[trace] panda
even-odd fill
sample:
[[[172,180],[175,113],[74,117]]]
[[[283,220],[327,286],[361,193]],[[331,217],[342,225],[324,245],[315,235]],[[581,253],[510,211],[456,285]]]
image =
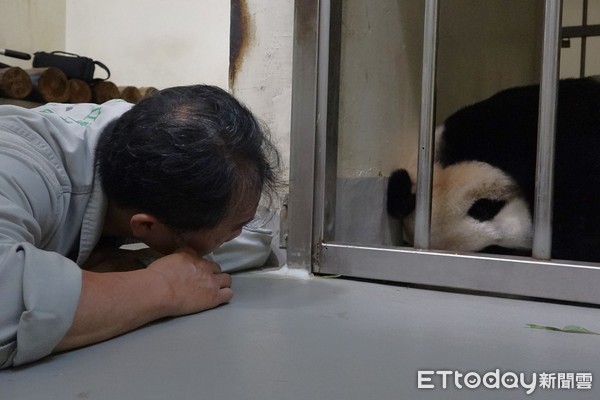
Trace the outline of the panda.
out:
[[[532,220],[534,199],[539,97],[539,84],[506,89],[487,99],[461,109],[450,116],[436,130],[432,191],[431,236],[431,248],[441,250],[494,253],[499,254],[531,255],[533,228]],[[600,77],[561,79],[558,90],[555,154],[552,253],[553,259],[593,262],[600,262]],[[410,244],[414,233],[416,163],[408,168],[395,170],[390,176],[387,187],[387,211],[393,217],[402,220],[406,239]]]

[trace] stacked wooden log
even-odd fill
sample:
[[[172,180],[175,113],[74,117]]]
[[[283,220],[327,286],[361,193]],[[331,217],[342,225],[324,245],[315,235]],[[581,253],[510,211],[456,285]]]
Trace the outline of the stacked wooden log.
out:
[[[11,67],[0,69],[0,95],[4,97],[18,99],[23,99],[30,95],[33,88],[33,86],[28,74],[25,71],[18,67]]]
[[[59,69],[55,67],[23,69],[16,67],[0,68],[0,97],[19,100],[28,100],[41,103],[49,102],[80,103],[94,102],[99,104],[112,99],[121,99],[133,103],[137,103],[143,98],[155,93],[157,89],[153,87],[138,88],[133,86],[125,86],[119,87],[111,81],[97,81],[90,83],[77,79],[70,79]]]

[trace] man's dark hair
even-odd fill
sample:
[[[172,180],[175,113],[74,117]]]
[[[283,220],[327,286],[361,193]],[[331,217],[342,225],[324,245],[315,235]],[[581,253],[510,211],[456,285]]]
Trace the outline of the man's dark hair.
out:
[[[100,137],[96,153],[101,183],[108,197],[120,206],[151,214],[171,228],[183,231],[212,228],[222,221],[245,193],[275,193],[277,184],[278,153],[266,132],[249,110],[224,90],[209,85],[195,85],[164,89],[142,100],[107,128]]]

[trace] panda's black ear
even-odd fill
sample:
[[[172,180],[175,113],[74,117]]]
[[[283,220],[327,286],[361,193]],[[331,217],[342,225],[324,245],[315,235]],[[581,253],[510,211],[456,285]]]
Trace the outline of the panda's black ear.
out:
[[[407,171],[403,169],[400,169],[393,172],[388,181],[387,194],[387,211],[392,217],[400,219],[410,214],[415,208],[415,195],[412,191],[412,183]]]

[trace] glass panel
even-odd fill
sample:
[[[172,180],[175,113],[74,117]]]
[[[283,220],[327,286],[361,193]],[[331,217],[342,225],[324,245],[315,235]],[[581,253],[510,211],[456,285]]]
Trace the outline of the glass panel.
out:
[[[583,4],[583,0],[563,0],[562,26],[577,26],[581,25],[582,21]],[[598,1],[596,0],[588,0],[591,2]]]
[[[336,240],[373,244],[391,243],[391,229],[384,207],[385,177],[395,166],[399,159],[406,159],[415,151],[419,116],[423,18],[423,1],[409,1],[388,0],[376,1],[348,0],[343,2],[342,19],[341,81],[340,88],[337,201],[336,212]]]
[[[338,158],[335,224],[335,240],[370,245],[404,245],[398,223],[387,215],[385,194],[388,177],[393,170],[410,164],[416,152],[419,123],[424,1],[403,0],[384,0],[373,2],[347,0],[343,2],[338,144]],[[543,2],[539,0],[440,0],[440,37],[438,61],[436,116],[438,123],[460,108],[488,97],[504,88],[538,82],[540,71],[540,38]]]
[[[561,49],[560,62],[560,78],[570,78],[579,77],[580,73],[581,42],[581,38],[572,38],[567,41],[564,41]],[[568,47],[565,47],[565,43],[568,43]],[[589,47],[589,38],[587,46]]]
[[[588,0],[588,24],[593,25],[600,24],[600,0]]]
[[[600,37],[590,37],[587,39],[586,58],[586,76],[599,75],[600,73]]]

